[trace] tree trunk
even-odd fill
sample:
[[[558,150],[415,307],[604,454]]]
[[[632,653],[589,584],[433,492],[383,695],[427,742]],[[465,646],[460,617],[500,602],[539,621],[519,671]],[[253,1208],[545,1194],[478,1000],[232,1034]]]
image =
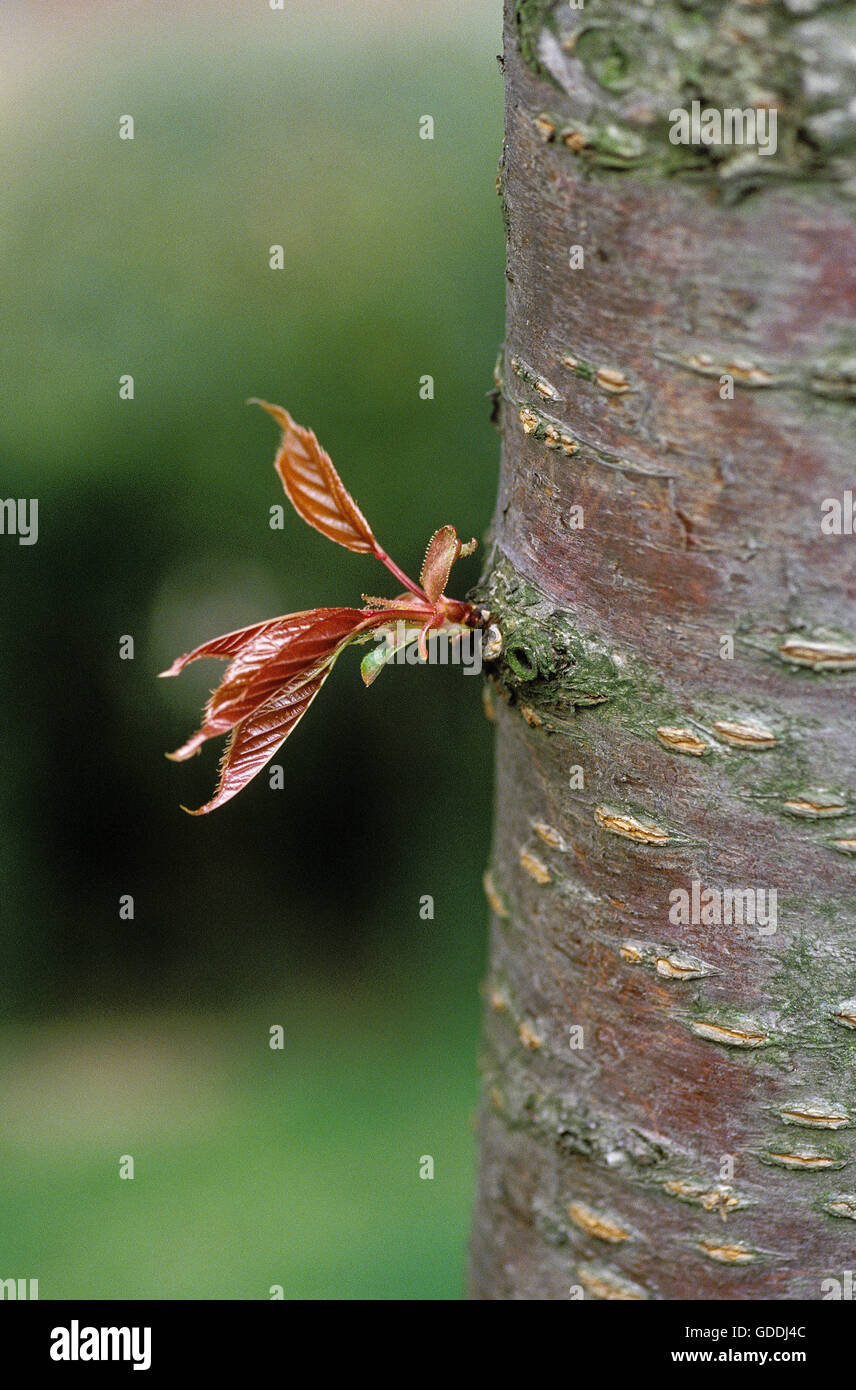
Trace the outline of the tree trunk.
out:
[[[503,457],[492,557],[482,593],[502,627],[506,647],[488,686],[488,709],[498,723],[495,850],[485,884],[493,912],[485,1030],[481,1171],[472,1245],[472,1296],[485,1299],[820,1299],[842,1296],[856,1241],[856,779],[852,698],[856,665],[852,500],[856,451],[856,212],[854,4],[769,0],[588,0],[584,8],[541,0],[506,0],[506,135],[499,184],[507,220],[507,337],[496,373]],[[672,111],[697,100],[703,108],[763,108],[777,113],[777,150],[671,143]]]

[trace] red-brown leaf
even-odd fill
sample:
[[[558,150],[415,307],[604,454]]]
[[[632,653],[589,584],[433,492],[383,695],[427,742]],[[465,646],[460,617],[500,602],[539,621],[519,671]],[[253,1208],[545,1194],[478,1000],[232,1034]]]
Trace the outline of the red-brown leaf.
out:
[[[353,608],[310,610],[270,621],[255,632],[247,629],[248,637],[238,648],[219,685],[207,703],[203,725],[183,746],[167,756],[180,762],[194,755],[206,740],[227,732],[286,686],[297,686],[315,677],[320,669],[334,660],[344,645],[364,627],[376,626],[387,619],[385,614],[375,617]],[[208,655],[223,639],[215,639],[197,652]]]
[[[313,432],[296,424],[284,408],[256,399],[252,403],[258,404],[278,422],[282,430],[282,441],[275,459],[275,466],[287,495],[300,516],[308,523],[330,539],[357,553],[377,553],[378,547],[367,520],[343,484],[329,456],[322,448]]]
[[[228,742],[221,761],[218,785],[212,800],[188,814],[203,815],[217,809],[237,794],[265,767],[305,714],[332,669],[331,661],[311,679],[297,686],[286,686],[236,726]]]
[[[282,620],[282,628],[261,634],[248,649],[240,652],[226,672],[223,681],[212,696],[208,706],[211,717],[219,722],[228,718],[229,727],[268,699],[279,687],[305,677],[325,662],[334,660],[343,646],[365,627],[376,625],[384,619],[371,620],[358,608],[313,609]]]
[[[454,526],[446,525],[435,532],[429,543],[420,576],[420,584],[432,603],[436,603],[445,590],[451,570],[461,551],[461,544]]]
[[[227,659],[232,658],[247,644],[260,634],[283,620],[279,619],[272,619],[228,633],[204,643],[190,652],[176,659],[170,668],[158,674],[163,678],[176,676],[190,663],[199,659],[210,658]]]

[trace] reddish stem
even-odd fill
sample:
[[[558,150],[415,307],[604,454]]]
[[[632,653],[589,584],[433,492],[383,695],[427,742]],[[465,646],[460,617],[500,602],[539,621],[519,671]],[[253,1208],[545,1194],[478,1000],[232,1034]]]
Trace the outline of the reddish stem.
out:
[[[377,557],[398,580],[411,592],[419,598],[427,601],[427,597],[423,590],[410,580],[380,546],[376,544],[375,553]]]

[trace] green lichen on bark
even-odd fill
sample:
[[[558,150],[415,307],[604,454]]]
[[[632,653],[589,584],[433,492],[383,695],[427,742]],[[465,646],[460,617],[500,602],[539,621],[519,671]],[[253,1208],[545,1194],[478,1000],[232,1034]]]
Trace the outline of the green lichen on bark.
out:
[[[588,0],[579,10],[564,4],[523,4],[518,7],[518,40],[523,61],[556,89],[555,107],[544,112],[556,123],[558,140],[572,133],[575,157],[595,169],[634,169],[642,177],[678,175],[717,180],[738,193],[770,180],[824,177],[852,191],[856,173],[856,73],[848,56],[856,39],[856,14],[852,4],[784,0],[753,5],[735,0],[658,0],[655,6],[640,0]],[[776,150],[762,154],[762,139],[752,144],[673,144],[669,138],[674,109],[688,109],[695,100],[704,108],[776,112]]]
[[[547,711],[572,713],[575,707],[595,705],[613,699],[620,683],[619,674],[608,654],[576,629],[571,614],[554,607],[502,557],[495,552],[491,569],[475,592],[477,601],[485,604],[500,627],[503,638],[502,655],[492,666],[492,675],[504,688],[509,698],[521,698]]]
[[[702,732],[708,744],[703,764],[717,762],[747,794],[782,803],[802,786],[808,786],[817,770],[804,744],[782,736],[772,748],[759,751],[728,747],[711,731],[715,721],[733,716],[733,709],[718,691],[698,689],[691,711],[658,677],[654,667],[581,629],[572,610],[557,606],[530,581],[516,571],[510,561],[494,545],[488,571],[469,598],[488,607],[503,636],[503,650],[497,661],[490,664],[490,675],[508,701],[536,709],[550,727],[551,716],[565,719],[580,711],[600,725],[611,724],[660,746],[657,728],[690,725]],[[812,680],[818,676],[801,671],[794,674]],[[769,704],[762,713],[769,719]]]

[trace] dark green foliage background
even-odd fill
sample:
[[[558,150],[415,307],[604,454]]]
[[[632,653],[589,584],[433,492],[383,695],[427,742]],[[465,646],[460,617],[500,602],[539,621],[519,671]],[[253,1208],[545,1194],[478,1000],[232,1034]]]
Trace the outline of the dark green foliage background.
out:
[[[210,819],[183,815],[213,790],[219,747],[180,767],[162,757],[188,735],[220,667],[198,666],[173,683],[155,676],[177,653],[218,632],[285,611],[391,591],[381,566],[333,547],[288,512],[284,532],[269,529],[269,507],[284,500],[271,466],[277,437],[270,419],[243,404],[253,394],[279,402],[317,431],[385,546],[413,573],[433,528],[452,520],[464,536],[485,534],[494,496],[497,450],[486,398],[502,322],[502,225],[493,182],[501,135],[498,9],[298,4],[284,17],[261,5],[140,7],[122,30],[111,6],[92,6],[44,32],[13,5],[13,40],[32,45],[3,118],[3,260],[0,266],[3,496],[39,497],[40,537],[32,548],[0,536],[2,882],[0,1277],[39,1277],[41,1297],[265,1297],[275,1283],[290,1297],[458,1297],[472,1181],[478,994],[486,913],[479,885],[490,836],[491,738],[480,708],[480,683],[455,669],[390,668],[368,693],[349,652],[281,757],[287,790],[270,790],[266,775]],[[479,574],[479,556],[461,564],[454,591],[463,593]],[[135,895],[135,921],[118,921],[121,893]],[[134,375],[135,401],[118,401],[118,377]],[[285,245],[285,270],[268,269],[270,244]],[[436,1180],[418,1181],[418,1158],[434,1156]],[[134,143],[117,138],[122,113],[136,119]],[[117,1179],[123,1153],[135,1156],[134,1183]],[[436,400],[418,399],[421,374],[435,376]],[[435,921],[419,920],[419,896],[435,896]],[[434,142],[417,138],[422,113],[436,119]],[[285,1051],[269,1050],[268,1028],[284,1025]],[[118,659],[120,635],[134,635],[135,660]]]

